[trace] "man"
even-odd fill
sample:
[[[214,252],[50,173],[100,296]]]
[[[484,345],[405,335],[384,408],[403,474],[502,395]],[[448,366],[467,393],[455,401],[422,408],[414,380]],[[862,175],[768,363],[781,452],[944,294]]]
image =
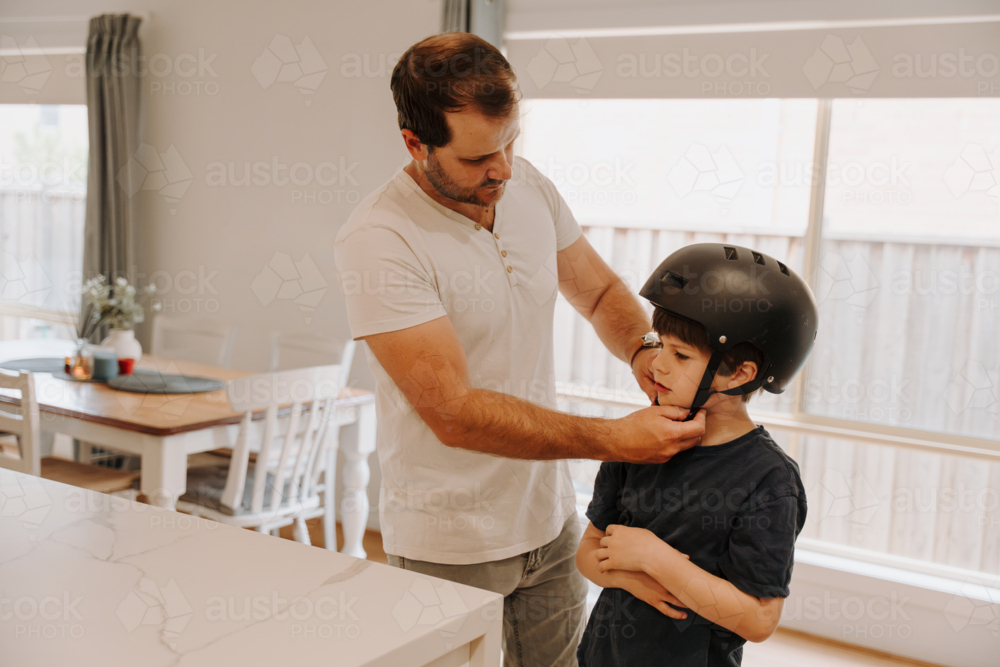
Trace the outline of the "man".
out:
[[[377,387],[378,451],[383,477],[380,499],[381,529],[390,564],[504,594],[504,649],[506,665],[573,665],[583,626],[587,585],[573,563],[581,533],[567,459],[581,458],[635,462],[661,462],[696,443],[704,430],[704,417],[682,423],[683,409],[651,407],[617,420],[583,418],[554,411],[553,315],[558,289],[593,326],[607,348],[631,366],[644,391],[655,394],[649,364],[656,351],[642,343],[652,324],[636,299],[588,243],[555,186],[526,161],[512,155],[519,129],[518,94],[513,70],[497,49],[471,34],[453,33],[428,38],[411,47],[396,64],[391,83],[402,136],[412,161],[359,205],[336,238],[336,259],[353,337],[365,340]]]

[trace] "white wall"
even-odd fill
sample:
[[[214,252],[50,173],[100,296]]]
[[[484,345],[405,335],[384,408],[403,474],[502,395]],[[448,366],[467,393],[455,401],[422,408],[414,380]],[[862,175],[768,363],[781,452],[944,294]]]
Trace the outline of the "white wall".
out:
[[[143,79],[144,141],[163,154],[173,147],[183,164],[166,170],[167,180],[191,178],[187,188],[176,202],[167,201],[156,189],[137,193],[140,214],[137,232],[138,271],[147,278],[156,273],[158,286],[171,288],[161,295],[168,309],[202,312],[236,323],[241,328],[232,366],[250,371],[264,370],[268,361],[267,333],[276,328],[329,330],[347,337],[349,331],[334,268],[333,239],[357,201],[386,180],[404,160],[388,80],[396,56],[417,40],[436,32],[440,19],[440,0],[368,0],[364,2],[290,0],[279,4],[261,0],[6,0],[0,8],[0,32],[31,35],[43,46],[64,45],[78,34],[79,46],[85,45],[85,17],[103,13],[128,11],[150,17],[140,34],[151,70]],[[308,37],[327,72],[309,96],[300,92],[292,82],[271,81],[251,68],[278,34],[298,45]],[[308,256],[319,272],[306,290],[326,288],[312,309],[305,311],[292,300],[271,294],[255,282],[280,252],[297,262]],[[235,177],[242,179],[245,162],[256,164],[259,173],[269,173],[274,162],[289,167],[302,162],[313,170],[327,162],[319,174],[326,183],[230,185],[227,171],[232,163]],[[373,388],[374,382],[360,349],[351,379],[360,387]],[[46,21],[14,24],[10,18],[67,18],[71,20],[50,22],[53,34],[46,34]],[[370,488],[374,510],[380,483],[375,456]],[[212,184],[212,165],[224,164],[226,184]],[[342,70],[345,64],[368,62],[368,71]],[[296,174],[301,182],[309,171],[300,165]],[[53,57],[54,70],[61,70],[62,60]],[[64,73],[55,71],[51,87]]]

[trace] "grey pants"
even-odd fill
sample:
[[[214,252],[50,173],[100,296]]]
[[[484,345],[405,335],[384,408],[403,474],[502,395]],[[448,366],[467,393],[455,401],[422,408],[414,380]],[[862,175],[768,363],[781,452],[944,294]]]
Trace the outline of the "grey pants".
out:
[[[503,639],[504,667],[577,667],[576,652],[585,626],[585,607],[588,584],[575,567],[575,556],[582,534],[579,518],[572,517],[565,523],[560,535],[550,543],[524,554],[497,561],[466,565],[441,564],[388,555],[388,565],[491,591],[504,595]]]

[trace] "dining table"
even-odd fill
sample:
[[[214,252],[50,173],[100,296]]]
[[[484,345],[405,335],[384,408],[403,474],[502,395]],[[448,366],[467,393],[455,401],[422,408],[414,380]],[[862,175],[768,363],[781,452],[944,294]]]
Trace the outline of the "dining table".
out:
[[[185,493],[188,455],[234,447],[242,415],[231,408],[224,388],[206,392],[174,394],[137,393],[113,389],[103,382],[75,381],[60,373],[35,372],[34,377],[42,431],[67,435],[91,446],[136,455],[141,458],[140,489],[148,503],[166,509],[174,509],[178,498]],[[341,474],[344,489],[340,510],[344,542],[342,552],[362,559],[366,556],[362,543],[370,508],[367,491],[370,474],[368,459],[376,444],[375,395],[367,390],[345,387],[336,402],[336,423],[340,426],[357,423],[357,438],[344,438],[340,448],[346,458]],[[180,360],[143,355],[134,368],[170,375],[181,375],[226,381],[248,376],[254,373]],[[324,458],[324,482],[330,490],[332,504],[336,475],[336,452]],[[19,404],[20,398],[14,391],[0,391],[0,403]],[[324,515],[324,536],[335,535],[333,512]],[[8,353],[4,367],[17,366]],[[255,420],[265,418],[262,411],[253,415]],[[326,541],[335,551],[335,539]],[[21,352],[36,351],[37,345]],[[85,452],[80,461],[88,462]]]
[[[112,667],[192,667],[228,665],[251,667],[334,665],[341,667],[500,667],[503,597],[499,594],[228,525],[0,468],[0,663],[5,667],[70,665]]]

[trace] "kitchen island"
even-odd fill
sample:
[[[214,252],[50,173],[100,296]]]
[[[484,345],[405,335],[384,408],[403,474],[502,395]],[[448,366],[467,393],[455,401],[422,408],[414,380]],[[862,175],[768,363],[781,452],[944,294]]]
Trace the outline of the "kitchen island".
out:
[[[6,667],[34,667],[41,665],[161,666],[236,665],[243,667],[284,665],[498,667],[503,597],[497,594],[282,539],[10,471],[0,470],[0,661]]]

